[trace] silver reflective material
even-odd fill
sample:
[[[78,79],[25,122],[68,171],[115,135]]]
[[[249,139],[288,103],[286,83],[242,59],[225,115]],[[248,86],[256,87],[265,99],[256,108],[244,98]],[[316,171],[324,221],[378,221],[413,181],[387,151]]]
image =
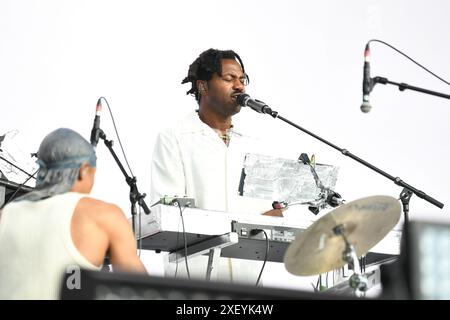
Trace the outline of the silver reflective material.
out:
[[[316,184],[316,182],[309,166],[298,160],[284,159],[263,155],[251,154],[247,154],[244,161],[241,182],[240,194],[243,196],[279,201],[284,201],[288,203],[305,202],[310,202],[320,198],[321,191]],[[322,164],[316,164],[315,169],[323,185],[328,188],[333,189],[335,188],[339,168],[335,166]]]
[[[0,159],[0,171],[7,180],[19,183],[26,181],[29,176],[27,173],[31,174],[35,172],[38,168],[37,164],[34,162],[29,153],[25,152],[20,146],[22,143],[23,137],[21,137],[19,130],[15,129],[0,135],[0,155],[3,159]],[[35,182],[33,179],[29,179],[25,184],[30,187],[35,187]]]

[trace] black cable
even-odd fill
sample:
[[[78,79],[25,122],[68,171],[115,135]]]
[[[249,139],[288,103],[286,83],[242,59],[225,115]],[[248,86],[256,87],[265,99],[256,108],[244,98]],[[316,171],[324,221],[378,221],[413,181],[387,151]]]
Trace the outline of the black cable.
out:
[[[360,273],[363,274],[364,272],[364,256],[361,256],[360,260],[359,258],[360,268]]]
[[[411,58],[407,55],[386,42],[376,39],[372,39],[368,41],[367,45],[371,43],[372,42],[378,42],[383,44],[389,47],[402,55],[420,67],[448,85],[450,85],[450,83],[442,78],[436,75],[436,74],[429,70],[425,67]]]
[[[178,267],[178,250],[177,250],[179,242],[179,234],[180,234],[179,230],[180,220],[178,223],[177,229],[176,246],[175,245],[176,250],[175,252],[176,266],[174,275],[175,279],[177,277]]]
[[[101,97],[98,99],[103,99],[106,103],[112,120],[114,129],[120,146],[126,163],[130,172],[132,177],[134,177],[134,175],[129,164],[123,147],[118,132],[113,115],[110,107],[108,102],[105,97]]]
[[[188,257],[187,245],[187,241],[185,227],[184,222],[183,211],[181,208],[181,206],[178,200],[176,200],[172,203],[177,206],[178,206],[180,213],[182,223],[183,231],[184,244],[185,258],[186,271],[189,279],[191,278],[188,264],[188,260],[187,255]]]
[[[321,277],[320,273],[319,276],[317,280],[316,284],[314,288],[315,292],[318,292],[319,290],[319,286]]]
[[[14,167],[24,173],[29,177],[31,178],[32,176],[35,180],[36,178],[32,175],[28,173],[28,172],[22,169],[13,163],[1,156],[0,155],[0,159],[6,162]]]
[[[178,267],[179,261],[178,263],[178,258],[179,252],[178,254],[178,249],[177,249],[179,245],[179,237],[180,233],[179,231],[181,219],[178,222],[177,230],[176,245],[175,247],[176,249],[175,253],[176,265],[174,276],[175,278],[177,277]]]
[[[27,178],[23,183],[19,185],[15,191],[10,197],[7,202],[4,203],[2,207],[2,208],[7,204],[11,202],[15,197],[16,195],[22,188],[33,176],[34,179],[34,177],[39,170],[38,168],[34,173]]]
[[[269,239],[267,233],[266,234],[265,230],[259,229],[253,231],[261,231],[264,233],[266,241],[266,249],[264,261],[263,265],[260,272],[256,283],[255,286],[258,286],[261,277],[266,263],[268,258],[269,248]]]
[[[142,245],[142,218],[141,220],[142,214],[142,209],[140,205],[139,208],[139,214],[138,212],[139,218],[137,219],[139,219],[138,236],[139,237],[138,241],[139,257],[141,257]]]
[[[318,291],[320,292],[322,288],[322,274],[320,274],[319,277],[319,286]]]

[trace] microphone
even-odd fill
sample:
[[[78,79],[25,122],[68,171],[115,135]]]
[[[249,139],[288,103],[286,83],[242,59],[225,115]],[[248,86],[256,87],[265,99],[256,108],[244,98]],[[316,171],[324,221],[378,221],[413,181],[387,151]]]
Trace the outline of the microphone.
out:
[[[238,95],[236,99],[239,105],[243,107],[249,107],[256,111],[256,112],[261,113],[272,114],[272,110],[271,109],[268,105],[261,101],[252,99],[250,97],[248,94],[243,93],[243,94]]]
[[[365,48],[364,57],[363,81],[363,102],[360,108],[362,112],[367,113],[371,110],[371,106],[369,101],[369,97],[371,90],[372,92],[373,85],[373,81],[370,77],[370,48],[368,43]]]
[[[100,128],[100,118],[102,107],[101,102],[101,98],[99,98],[97,102],[95,116],[93,126],[91,133],[91,137],[90,140],[91,144],[94,148],[95,149],[98,143],[101,129]]]

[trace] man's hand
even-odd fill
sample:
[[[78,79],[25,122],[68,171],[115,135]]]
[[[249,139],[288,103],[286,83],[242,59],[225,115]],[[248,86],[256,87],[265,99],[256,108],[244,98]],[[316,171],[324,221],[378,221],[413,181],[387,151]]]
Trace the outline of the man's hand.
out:
[[[286,209],[273,209],[269,211],[263,213],[262,215],[272,216],[279,217],[283,217],[283,213],[282,212]]]

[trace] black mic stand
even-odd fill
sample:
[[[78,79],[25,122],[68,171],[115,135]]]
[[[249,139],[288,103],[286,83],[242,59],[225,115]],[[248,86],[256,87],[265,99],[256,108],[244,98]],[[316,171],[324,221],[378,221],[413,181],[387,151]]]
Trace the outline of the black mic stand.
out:
[[[36,180],[35,176],[37,172],[30,174],[18,166],[6,159],[2,156],[0,156],[0,160],[2,160],[24,173],[28,176],[25,181],[20,184],[20,185],[16,182],[12,182],[18,186],[14,186],[15,190],[13,194],[9,196],[9,198],[7,202],[6,199],[6,194],[4,200],[0,199],[0,210],[7,204],[12,201],[21,190],[28,191],[35,189],[24,185],[32,178]],[[0,171],[0,180],[4,180],[9,181],[7,177],[5,176],[1,170]],[[2,152],[2,149],[0,149],[0,152]]]
[[[416,91],[431,95],[437,96],[443,98],[450,99],[450,95],[430,90],[415,86],[410,85],[405,83],[399,83],[391,81],[384,77],[377,76],[371,79],[371,91],[377,83],[379,83],[384,85],[389,84],[399,87],[399,91],[410,90]],[[411,197],[413,193],[412,191],[405,187],[400,194],[400,198],[403,206],[403,210],[406,218],[408,216],[409,210],[409,202]]]
[[[144,211],[148,216],[151,212],[144,200],[146,194],[139,193],[136,183],[137,180],[136,177],[131,177],[128,175],[113,149],[113,140],[107,140],[106,136],[102,129],[99,129],[99,138],[103,139],[106,146],[109,150],[116,162],[125,177],[125,179],[130,188],[130,194],[129,198],[131,203],[132,227],[134,235],[135,233],[135,217],[137,213],[136,210],[136,202],[142,207]]]
[[[5,158],[1,156],[0,155],[0,160],[2,160],[9,164],[10,165],[14,167],[23,173],[25,173],[29,178],[33,178],[36,179],[33,175],[24,170],[16,165]],[[2,151],[1,148],[0,151]]]
[[[386,78],[377,76],[377,77],[372,78],[371,85],[372,89],[375,84],[379,83],[384,85],[389,84],[394,85],[398,87],[400,91],[403,91],[407,89],[416,91],[436,96],[448,99],[450,99],[450,95],[418,87],[409,85],[405,83],[398,83],[391,81],[390,81]]]
[[[444,204],[433,198],[429,196],[424,192],[408,184],[398,177],[395,177],[387,173],[364,160],[356,156],[346,149],[341,148],[322,138],[308,130],[305,129],[285,118],[279,115],[277,111],[274,111],[266,105],[262,108],[261,113],[265,113],[270,115],[274,118],[277,118],[302,131],[333,148],[339,151],[344,155],[349,157],[356,161],[373,170],[394,182],[397,185],[404,187],[400,195],[400,199],[402,202],[405,221],[406,225],[408,221],[409,203],[410,197],[414,194],[421,198],[442,209]]]

